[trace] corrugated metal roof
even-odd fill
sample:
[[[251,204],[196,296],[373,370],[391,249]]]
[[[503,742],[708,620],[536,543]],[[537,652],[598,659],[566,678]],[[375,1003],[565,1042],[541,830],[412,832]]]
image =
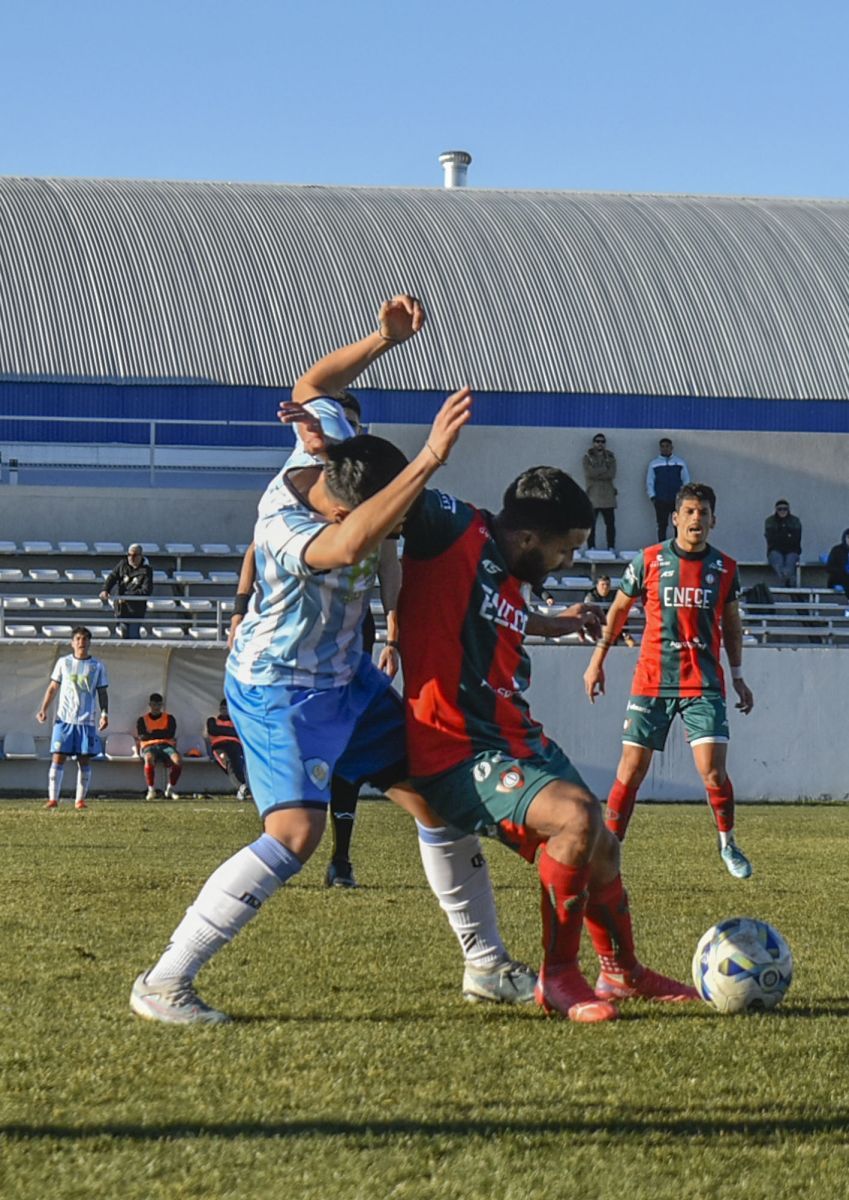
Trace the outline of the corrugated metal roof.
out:
[[[841,399],[849,395],[849,202],[831,201],[518,191],[371,188],[0,177],[0,378],[90,381],[190,381],[285,386],[322,353],[367,331],[378,298],[405,289],[423,296],[431,318],[422,337],[376,364],[362,382],[375,388],[444,389],[468,381],[481,390]]]

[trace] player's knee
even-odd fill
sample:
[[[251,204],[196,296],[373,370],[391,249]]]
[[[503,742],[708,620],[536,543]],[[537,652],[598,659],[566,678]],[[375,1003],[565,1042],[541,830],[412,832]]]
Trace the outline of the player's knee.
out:
[[[559,807],[560,819],[559,835],[568,837],[579,857],[587,860],[591,857],[604,827],[601,807],[598,801],[592,794],[581,788],[571,788],[564,796]]]

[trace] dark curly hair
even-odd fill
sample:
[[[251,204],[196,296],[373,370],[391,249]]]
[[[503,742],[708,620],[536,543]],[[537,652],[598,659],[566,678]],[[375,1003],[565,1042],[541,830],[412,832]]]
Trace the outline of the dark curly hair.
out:
[[[571,476],[558,468],[547,466],[538,466],[527,470],[509,485],[503,497],[503,507],[498,519],[505,529],[525,529],[544,534],[562,534],[574,529],[590,529],[593,521],[593,508],[587,494]]]

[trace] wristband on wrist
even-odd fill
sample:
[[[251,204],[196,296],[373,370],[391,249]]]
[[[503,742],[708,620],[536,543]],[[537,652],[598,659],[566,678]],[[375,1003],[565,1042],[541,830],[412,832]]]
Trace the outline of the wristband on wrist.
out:
[[[394,640],[388,640],[385,642],[385,646],[398,650],[399,649],[399,645],[398,641]]]
[[[234,615],[238,615],[242,616],[246,615],[251,597],[251,593],[237,593],[234,599],[234,604],[233,611]]]
[[[739,680],[743,679],[743,670],[742,665],[735,666],[731,664],[730,669],[730,673],[732,680]]]

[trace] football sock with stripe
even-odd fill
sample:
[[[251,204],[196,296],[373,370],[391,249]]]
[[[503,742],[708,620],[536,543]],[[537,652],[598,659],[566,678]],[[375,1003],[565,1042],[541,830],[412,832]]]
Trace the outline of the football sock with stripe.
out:
[[[734,816],[734,795],[733,788],[730,778],[726,777],[725,782],[718,788],[707,788],[707,798],[713,813],[722,846],[729,840],[733,840]],[[722,834],[732,835],[723,841]]]
[[[257,841],[241,849],[213,872],[174,932],[164,953],[147,975],[150,984],[161,984],[182,979],[193,979],[202,966],[256,915],[264,902],[301,869],[301,862],[294,854],[268,834],[263,834]]]
[[[585,917],[586,926],[603,969],[611,971],[628,971],[637,964],[634,947],[633,932],[627,893],[624,888],[621,877],[618,873],[614,880],[600,887],[590,886]]]
[[[78,802],[85,799],[88,793],[92,774],[92,769],[90,765],[83,765],[78,763],[77,781],[75,799]]]
[[[359,787],[335,775],[331,783],[330,817],[333,841],[332,860],[347,864],[350,860],[350,848],[359,793]]]
[[[629,787],[615,779],[608,796],[605,817],[605,825],[617,838],[621,843],[624,839],[634,808],[638,789]]]
[[[155,787],[155,761],[151,758],[144,758],[144,775],[146,783],[149,788]]]
[[[48,796],[49,800],[58,802],[60,798],[64,772],[64,764],[59,764],[51,763],[48,773]]]
[[[478,838],[452,827],[428,828],[417,822],[420,855],[427,880],[459,942],[465,962],[478,968],[491,966],[510,958],[499,934],[493,893],[487,864]]]
[[[590,866],[576,867],[563,864],[552,858],[544,845],[538,860],[538,869],[541,885],[541,909],[543,932],[544,966],[557,967],[577,960],[586,905]]]

